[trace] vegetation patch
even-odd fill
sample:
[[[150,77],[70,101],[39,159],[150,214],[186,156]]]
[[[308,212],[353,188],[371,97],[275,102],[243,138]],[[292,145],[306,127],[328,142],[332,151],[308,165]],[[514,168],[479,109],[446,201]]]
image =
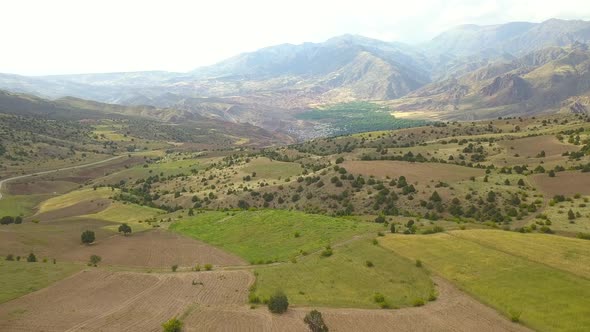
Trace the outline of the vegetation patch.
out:
[[[514,313],[518,311],[518,320],[526,325],[538,330],[575,330],[582,326],[590,326],[590,308],[587,304],[587,300],[590,296],[590,283],[588,279],[572,273],[545,258],[542,250],[534,261],[517,254],[519,248],[511,249],[515,252],[502,250],[444,233],[445,234],[402,236],[390,235],[380,242],[397,253],[412,259],[420,259],[427,268],[434,270],[483,302],[495,308],[508,317],[515,317]],[[530,234],[517,234],[526,238]],[[559,244],[561,239],[554,237],[555,241]]]
[[[2,279],[2,283],[0,283],[0,303],[2,303],[29,293],[43,288],[80,270],[82,266],[68,263],[61,263],[54,264],[51,262],[27,262],[24,258],[19,261],[5,261],[3,256],[0,261],[0,279]]]
[[[333,243],[347,239],[359,234],[364,234],[382,229],[382,225],[320,215],[307,214],[299,212],[276,210],[261,210],[259,211],[227,212],[208,212],[197,214],[193,217],[185,218],[171,225],[170,229],[217,246],[237,255],[255,264],[267,263],[287,260],[296,256],[317,251]],[[296,232],[300,233],[298,237],[294,236]]]
[[[316,253],[297,262],[257,269],[257,284],[255,295],[262,300],[267,299],[278,289],[282,289],[294,305],[367,308],[391,308],[411,306],[419,299],[426,301],[433,290],[433,286],[426,272],[407,259],[399,256],[384,248],[374,245],[368,240],[359,240],[333,248],[333,256],[325,257]],[[367,258],[375,265],[370,268],[366,265]]]

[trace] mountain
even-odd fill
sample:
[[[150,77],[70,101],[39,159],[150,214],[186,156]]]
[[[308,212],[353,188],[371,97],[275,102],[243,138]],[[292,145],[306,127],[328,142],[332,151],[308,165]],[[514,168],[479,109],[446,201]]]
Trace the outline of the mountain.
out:
[[[424,86],[402,98],[387,103],[398,112],[418,112],[421,116],[445,119],[480,119],[501,116],[527,115],[548,112],[556,112],[563,109],[563,103],[567,101],[574,104],[577,99],[590,95],[590,51],[586,44],[577,43],[567,47],[552,47],[536,51],[507,62],[502,61],[487,65],[466,74]],[[580,112],[583,108],[574,105],[574,109]]]
[[[438,55],[443,54],[451,54],[455,56],[466,56],[488,52],[507,53],[518,56],[551,46],[564,47],[575,42],[590,43],[590,22],[578,20],[567,20],[551,19],[541,23],[515,22],[490,26],[462,25],[441,34],[422,46],[425,52]]]
[[[590,21],[552,19],[540,23],[518,22],[487,26],[463,25],[442,33],[427,43],[415,46],[383,41],[355,35],[338,36],[321,43],[285,44],[267,47],[256,51],[240,54],[215,64],[184,73],[158,71],[29,77],[0,73],[0,89],[32,94],[53,99],[71,97],[111,104],[118,104],[137,107],[132,113],[164,121],[179,122],[205,118],[238,124],[247,123],[273,131],[296,133],[306,125],[297,121],[296,115],[317,105],[356,101],[384,101],[396,112],[413,112],[416,116],[450,119],[492,118],[498,115],[543,113],[571,109],[580,110],[588,93],[586,86],[586,43],[590,42]]]

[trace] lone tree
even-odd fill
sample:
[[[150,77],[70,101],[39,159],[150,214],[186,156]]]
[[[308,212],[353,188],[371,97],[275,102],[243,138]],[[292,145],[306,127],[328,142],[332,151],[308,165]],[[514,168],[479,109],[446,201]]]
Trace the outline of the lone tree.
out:
[[[37,261],[36,256],[32,253],[30,253],[27,258],[27,262],[35,262]]]
[[[316,310],[312,310],[312,311],[305,315],[304,321],[309,327],[312,332],[328,332],[329,330],[324,321],[322,316],[320,312]]]
[[[92,255],[89,260],[89,264],[96,267],[101,261],[103,259],[100,256],[96,255]]]
[[[276,293],[271,296],[268,302],[268,307],[269,309],[272,313],[281,314],[287,311],[289,305],[287,296],[282,292],[281,291],[277,291]]]
[[[118,227],[118,231],[119,233],[123,233],[126,236],[131,233],[132,233],[132,229],[131,228],[128,224],[124,223]]]
[[[95,240],[95,234],[93,231],[87,230],[81,234],[81,239],[82,243],[86,244],[90,244],[94,242]]]
[[[568,218],[569,220],[573,220],[576,219],[576,216],[574,212],[570,209],[568,212]]]
[[[162,324],[163,330],[165,332],[180,332],[182,329],[182,322],[176,318],[173,318]]]

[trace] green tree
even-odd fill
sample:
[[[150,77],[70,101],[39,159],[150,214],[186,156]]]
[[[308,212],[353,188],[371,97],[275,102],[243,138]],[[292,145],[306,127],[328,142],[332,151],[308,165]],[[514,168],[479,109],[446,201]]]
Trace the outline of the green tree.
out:
[[[132,233],[132,229],[131,228],[128,224],[124,223],[119,226],[118,231],[119,233],[123,233],[126,236],[131,233]]]
[[[316,310],[312,310],[312,311],[305,315],[304,321],[309,327],[312,332],[328,332],[329,330],[324,321],[322,316],[320,312]]]
[[[35,262],[37,261],[36,256],[32,253],[30,253],[27,258],[27,262]]]
[[[570,209],[568,212],[568,219],[570,220],[574,220],[576,217],[575,213]]]
[[[82,243],[86,244],[90,244],[94,242],[95,240],[95,234],[93,231],[87,230],[81,234],[81,239]]]
[[[393,222],[390,226],[390,232],[392,233],[396,233],[396,230],[395,225]]]
[[[434,191],[430,198],[430,201],[436,202],[440,202],[442,200],[440,196],[437,191]]]
[[[282,292],[281,291],[277,291],[276,293],[271,296],[268,302],[268,307],[269,309],[272,313],[281,314],[287,311],[289,304],[287,296]]]
[[[173,318],[162,324],[163,330],[165,332],[178,332],[182,331],[182,326],[183,326],[182,322],[178,319],[177,318]]]
[[[96,255],[91,255],[89,260],[89,264],[93,266],[97,266],[102,260],[102,258],[100,256]]]

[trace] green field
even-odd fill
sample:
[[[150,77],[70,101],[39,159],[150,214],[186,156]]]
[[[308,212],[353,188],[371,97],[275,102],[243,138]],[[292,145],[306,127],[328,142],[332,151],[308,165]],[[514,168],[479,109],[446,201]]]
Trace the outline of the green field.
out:
[[[484,235],[486,243],[479,244],[477,238],[486,231],[459,231],[446,234],[405,236],[391,235],[381,240],[381,244],[397,253],[412,259],[421,259],[426,267],[452,281],[479,300],[495,308],[509,317],[519,316],[521,322],[534,329],[542,331],[581,331],[580,326],[590,326],[590,307],[587,302],[590,297],[590,280],[580,275],[585,275],[584,268],[576,269],[576,263],[557,263],[553,261],[560,251],[567,250],[570,239],[546,235],[549,239],[543,239],[536,245],[532,245],[534,239],[525,234],[494,231]],[[575,262],[581,266],[587,263],[587,254],[590,250],[590,243],[575,239],[577,250],[586,246],[585,255]],[[522,237],[519,241],[523,246],[516,244],[513,235]],[[535,248],[536,256],[527,248]],[[535,256],[531,259],[525,258],[530,255]],[[570,273],[572,269],[578,273]]]
[[[130,225],[134,232],[153,228],[148,223],[142,222],[148,219],[156,217],[165,211],[145,206],[141,206],[134,204],[126,204],[118,202],[117,201],[104,210],[97,213],[83,216],[83,217],[120,223],[126,223]],[[116,232],[119,226],[117,224],[104,227]]]
[[[379,304],[374,301],[375,292],[384,295],[387,304],[393,308],[413,305],[419,299],[427,302],[430,294],[434,291],[432,283],[424,269],[416,267],[414,263],[364,239],[341,246],[333,248],[333,255],[329,257],[322,257],[319,253],[303,258],[298,263],[286,263],[282,265],[257,269],[257,285],[256,294],[262,299],[267,299],[275,290],[283,290],[288,296],[290,301],[295,305],[367,308],[378,308]],[[374,267],[367,267],[367,261],[373,262]]]
[[[29,293],[43,288],[80,270],[82,266],[68,263],[60,263],[56,264],[39,262],[33,263],[29,263],[25,261],[5,261],[3,257],[0,261],[0,278],[2,281],[0,284],[0,303],[2,303]]]
[[[212,212],[207,212],[186,218],[171,225],[170,229],[183,234],[202,240],[231,252],[253,263],[259,263],[273,261],[284,261],[298,255],[303,251],[310,253],[321,249],[327,245],[351,238],[355,235],[368,233],[383,229],[381,225],[319,215],[314,215],[298,212],[275,210],[262,210],[260,211],[246,211],[234,213]]]
[[[20,216],[18,215],[27,216],[33,214],[35,207],[41,202],[51,196],[49,195],[9,195],[3,194],[2,198],[0,201],[0,216]]]
[[[390,114],[391,111],[386,107],[367,102],[352,102],[332,105],[319,109],[314,109],[297,115],[297,119],[312,121],[321,121],[324,123],[330,123],[333,128],[333,135],[342,135],[363,132],[389,130],[404,128],[423,126],[428,124],[429,121],[403,119],[399,119]]]
[[[118,191],[113,191],[109,188],[103,187],[96,190],[94,190],[91,188],[74,191],[60,196],[54,197],[50,199],[43,202],[40,206],[39,213],[41,213],[61,209],[70,206],[74,205],[81,202],[88,201],[96,199],[105,199],[114,195]]]
[[[253,161],[242,169],[242,172],[249,174],[255,172],[256,174],[255,180],[259,178],[266,179],[273,179],[284,178],[294,176],[300,174],[302,170],[301,165],[296,163],[276,161],[271,160],[267,158],[260,158]]]

